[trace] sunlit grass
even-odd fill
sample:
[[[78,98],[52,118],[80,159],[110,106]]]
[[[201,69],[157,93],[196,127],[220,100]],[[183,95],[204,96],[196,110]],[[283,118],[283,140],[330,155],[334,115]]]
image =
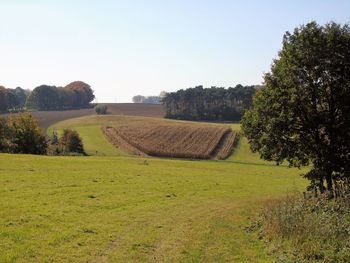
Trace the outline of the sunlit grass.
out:
[[[0,191],[1,195],[0,212],[0,262],[214,262],[271,262],[262,242],[244,229],[260,210],[266,200],[284,195],[290,191],[305,189],[306,181],[299,176],[300,170],[279,166],[255,164],[255,155],[249,154],[247,143],[242,143],[229,161],[194,161],[122,156],[56,157],[0,154]],[[88,151],[101,151],[108,155],[119,154],[117,150],[111,148],[100,132],[100,123],[94,124],[90,118],[83,125],[81,120],[71,120],[72,127],[76,127],[84,140]]]

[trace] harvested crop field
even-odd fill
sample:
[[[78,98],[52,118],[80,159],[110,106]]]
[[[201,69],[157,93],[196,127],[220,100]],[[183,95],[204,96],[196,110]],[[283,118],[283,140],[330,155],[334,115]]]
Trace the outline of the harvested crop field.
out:
[[[229,156],[234,146],[236,135],[229,127],[221,125],[194,125],[192,124],[162,125],[147,124],[145,125],[132,124],[115,127],[105,127],[104,132],[111,143],[120,148],[122,148],[134,154],[145,156],[171,157],[176,158],[211,159],[224,159]]]

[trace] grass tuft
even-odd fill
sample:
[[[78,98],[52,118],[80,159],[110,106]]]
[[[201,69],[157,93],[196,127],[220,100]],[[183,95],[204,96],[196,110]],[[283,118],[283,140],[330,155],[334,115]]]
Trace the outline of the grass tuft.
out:
[[[271,252],[279,257],[279,262],[320,262],[324,263],[343,262],[350,262],[350,195],[335,199],[331,199],[324,197],[310,198],[306,199],[299,194],[293,194],[283,198],[269,203],[262,215],[261,221],[258,221],[257,226],[262,226],[260,234],[266,240],[270,243]]]

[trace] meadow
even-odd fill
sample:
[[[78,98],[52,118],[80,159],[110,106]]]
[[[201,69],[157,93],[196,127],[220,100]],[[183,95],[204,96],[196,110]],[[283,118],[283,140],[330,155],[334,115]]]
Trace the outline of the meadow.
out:
[[[103,125],[122,125],[147,121],[151,123],[168,122],[160,119],[108,115],[110,116],[89,116],[63,121],[50,127],[47,133],[69,127],[78,130],[83,139],[89,157],[59,157],[0,154],[0,190],[1,194],[0,213],[0,262],[273,262],[264,244],[255,234],[246,230],[264,205],[268,201],[305,188],[307,182],[298,175],[304,171],[259,160],[258,156],[250,152],[246,139],[241,139],[231,156],[224,161],[208,160],[197,161],[173,159],[130,156],[121,149],[113,147],[104,136],[101,129]],[[238,130],[240,125],[232,125],[233,129]]]

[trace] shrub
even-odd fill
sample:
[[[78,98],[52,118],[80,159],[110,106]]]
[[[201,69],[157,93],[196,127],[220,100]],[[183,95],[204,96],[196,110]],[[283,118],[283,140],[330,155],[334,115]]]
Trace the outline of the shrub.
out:
[[[74,153],[76,153],[84,155],[86,154],[84,149],[82,140],[77,132],[73,130],[67,129],[63,130],[63,134],[59,140],[59,144],[63,154]]]
[[[37,123],[29,113],[21,113],[10,117],[7,122],[7,130],[8,132],[6,136],[9,143],[8,147],[7,152],[27,154],[46,154],[47,144],[46,138],[39,127]]]
[[[107,106],[105,105],[100,105],[100,104],[95,107],[95,112],[99,115],[103,115],[107,114]]]

